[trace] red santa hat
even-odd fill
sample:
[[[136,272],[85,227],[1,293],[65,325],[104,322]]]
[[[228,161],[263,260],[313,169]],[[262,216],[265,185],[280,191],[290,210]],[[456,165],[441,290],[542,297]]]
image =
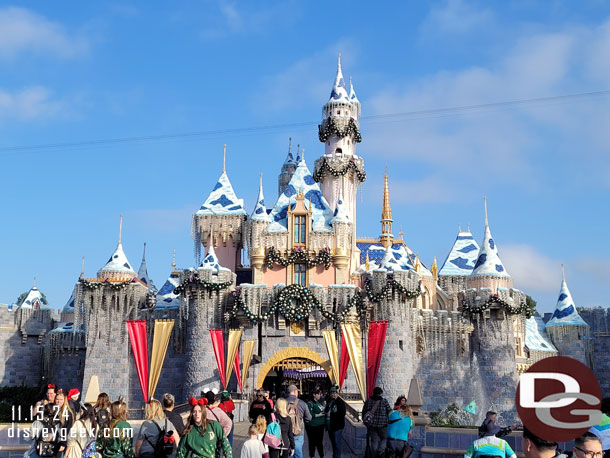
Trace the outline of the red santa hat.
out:
[[[74,398],[75,401],[76,399],[80,394],[79,390],[75,388],[71,389],[70,389],[68,393],[68,398]]]

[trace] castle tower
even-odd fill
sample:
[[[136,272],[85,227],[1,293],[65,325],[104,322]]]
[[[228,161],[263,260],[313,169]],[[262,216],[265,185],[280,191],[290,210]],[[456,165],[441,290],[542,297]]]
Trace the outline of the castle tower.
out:
[[[97,376],[100,384],[113,400],[124,395],[134,408],[141,399],[130,398],[129,388],[131,375],[135,373],[135,366],[129,356],[129,345],[125,321],[138,318],[138,310],[148,307],[148,299],[149,289],[139,281],[133,281],[137,276],[126,257],[122,245],[122,215],[121,217],[117,247],[107,263],[98,271],[97,278],[93,279],[80,278],[75,287],[74,328],[79,329],[82,323],[85,327],[85,340],[87,349],[83,379],[83,392],[87,391],[90,380],[93,375]]]
[[[467,281],[472,273],[477,260],[480,248],[469,229],[463,232],[459,226],[456,239],[451,249],[438,273],[439,284],[443,290],[449,294],[455,295],[458,291],[467,289]]]
[[[381,225],[382,229],[381,233],[380,240],[383,246],[387,248],[393,244],[392,226],[392,216],[390,202],[388,181],[387,170],[384,177],[384,184],[383,203],[381,217]]]
[[[213,240],[209,240],[208,251],[196,272],[191,271],[183,271],[181,275],[181,281],[196,275],[200,280],[209,284],[230,282],[231,287],[222,289],[207,288],[204,284],[196,282],[191,283],[182,294],[187,306],[180,312],[185,314],[186,324],[186,344],[184,397],[199,396],[205,384],[212,382],[217,383],[218,377],[217,369],[211,352],[205,350],[210,348],[210,329],[222,329],[224,325],[223,311],[230,289],[234,288],[236,275],[225,267],[221,266],[215,252]]]
[[[468,288],[491,288],[494,293],[500,288],[506,289],[512,288],[513,284],[512,279],[504,267],[499,257],[497,245],[492,237],[489,226],[488,219],[486,198],[484,199],[485,217],[485,221],[484,238],[478,253],[477,260],[470,276],[467,282]]]
[[[239,263],[242,245],[242,224],[247,218],[247,214],[244,208],[243,200],[237,197],[226,172],[226,145],[224,146],[223,167],[221,175],[207,198],[200,208],[193,216],[191,232],[194,239],[196,260],[198,265],[200,259],[201,247],[209,240],[212,233],[216,234],[215,241],[217,254],[222,264],[234,272]]]
[[[262,239],[262,235],[271,220],[264,201],[262,174],[261,172],[259,180],[259,191],[256,205],[249,219],[246,223],[248,226],[248,243],[250,259],[250,264],[252,268],[253,278],[253,284],[259,284],[263,283],[263,266],[265,254],[265,248],[256,242]],[[292,161],[292,156],[289,151],[289,157]],[[292,178],[293,170],[289,177]],[[288,186],[288,182],[282,191]]]
[[[313,178],[321,184],[322,192],[333,212],[341,195],[349,218],[352,222],[352,268],[355,269],[360,264],[359,251],[355,245],[356,235],[356,197],[359,184],[365,180],[366,176],[363,159],[356,155],[356,143],[362,142],[359,129],[360,103],[357,98],[353,86],[350,87],[351,97],[347,91],[339,57],[336,76],[328,102],[324,106],[322,112],[322,121],[319,127],[319,140],[325,144],[325,154],[315,162]]]
[[[156,288],[153,283],[149,276],[147,271],[146,258],[146,242],[144,245],[142,259],[137,275],[137,278],[149,288],[151,292],[156,293]]]
[[[552,341],[559,353],[559,356],[566,356],[574,358],[591,367],[589,343],[590,341],[590,332],[589,325],[582,319],[577,310],[566,282],[564,269],[562,264],[562,281],[559,296],[555,310],[552,316],[546,324],[546,330]]]
[[[174,251],[171,271],[168,278],[156,294],[155,310],[170,310],[179,308],[179,296],[175,292],[176,287],[180,284],[180,274],[181,272],[176,269],[175,256],[175,249]]]
[[[280,175],[278,177],[278,196],[282,194],[288,185],[297,166],[297,161],[294,160],[291,149],[291,138],[289,138],[289,144],[288,153],[283,165],[282,166]],[[299,146],[297,146],[297,157],[299,153]]]
[[[334,262],[337,268],[336,279],[336,284],[349,284],[349,273],[347,270],[349,259],[349,252],[353,244],[352,238],[353,232],[352,222],[349,218],[348,212],[340,194],[331,223],[335,232],[335,251]]]

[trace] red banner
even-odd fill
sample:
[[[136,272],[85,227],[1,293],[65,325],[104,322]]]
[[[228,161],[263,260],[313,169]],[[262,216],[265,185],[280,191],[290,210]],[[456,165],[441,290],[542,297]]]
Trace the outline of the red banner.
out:
[[[148,356],[146,325],[146,321],[142,320],[129,320],[125,323],[127,324],[130,341],[136,367],[137,373],[143,396],[144,402],[148,402],[148,379],[149,375]]]
[[[241,373],[239,363],[239,352],[238,348],[236,354],[235,358],[234,369],[237,381],[240,391],[243,391],[243,389],[241,377]]]
[[[367,368],[366,375],[367,397],[372,396],[374,388],[375,388],[380,367],[380,364],[384,346],[388,324],[388,321],[372,321],[369,325],[368,340]]]
[[[341,389],[346,377],[349,364],[350,360],[345,340],[342,332],[341,334],[341,339],[340,362],[339,386],[340,390]]]
[[[217,364],[218,369],[221,382],[223,387],[226,387],[225,378],[225,359],[223,339],[223,334],[222,330],[214,329],[210,329],[210,335]]]

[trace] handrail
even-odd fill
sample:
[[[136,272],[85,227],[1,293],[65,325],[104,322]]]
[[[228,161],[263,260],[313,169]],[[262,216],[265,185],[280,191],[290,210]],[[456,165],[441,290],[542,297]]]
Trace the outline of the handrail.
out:
[[[361,411],[358,410],[344,400],[346,407],[346,413],[350,416],[352,420],[356,422],[360,422],[361,420]],[[343,399],[342,395],[339,397]]]

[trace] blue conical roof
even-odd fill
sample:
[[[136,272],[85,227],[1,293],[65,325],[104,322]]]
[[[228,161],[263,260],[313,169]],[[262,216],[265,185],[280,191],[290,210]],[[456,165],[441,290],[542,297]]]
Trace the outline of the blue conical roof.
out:
[[[137,278],[149,288],[154,291],[155,287],[147,272],[146,257],[145,259],[146,251],[146,243],[144,243],[144,247],[142,259],[137,275]]]
[[[546,324],[547,327],[561,325],[575,325],[586,326],[587,324],[580,316],[577,310],[568,287],[564,276],[563,278],[557,303],[555,310],[550,320]]]
[[[544,322],[541,317],[533,316],[526,320],[526,325],[525,346],[531,351],[557,352],[557,350],[547,335]]]
[[[287,214],[289,205],[295,206],[297,192],[304,193],[305,205],[308,209],[310,200],[312,206],[313,230],[319,232],[332,231],[331,222],[333,214],[326,200],[323,196],[319,185],[313,178],[311,173],[306,164],[304,159],[301,159],[288,185],[278,198],[270,214],[272,220],[267,229],[270,232],[287,232]]]
[[[456,239],[450,251],[439,272],[439,276],[467,276],[471,274],[477,260],[480,248],[470,231],[463,232],[459,231]]]
[[[206,255],[200,264],[199,269],[203,270],[224,271],[229,271],[229,269],[221,266],[218,259],[214,249],[213,240],[211,236],[208,245],[208,251]]]
[[[223,171],[212,191],[196,213],[197,216],[206,215],[247,215],[244,206],[243,199],[238,199],[227,175],[225,171]]]
[[[499,257],[497,246],[491,234],[487,217],[487,210],[485,210],[485,225],[484,238],[479,250],[476,263],[472,272],[471,276],[485,276],[510,277],[503,265]]]
[[[333,85],[328,103],[349,103],[350,100],[349,97],[342,72],[340,59],[339,55],[336,77]]]
[[[259,188],[259,192],[256,205],[254,209],[250,218],[254,221],[270,222],[271,220],[269,215],[265,206],[264,199],[262,179],[262,173],[260,177]]]
[[[173,292],[179,284],[179,280],[180,276],[178,272],[173,271],[156,295],[156,302],[155,309],[179,309],[179,296]]]

